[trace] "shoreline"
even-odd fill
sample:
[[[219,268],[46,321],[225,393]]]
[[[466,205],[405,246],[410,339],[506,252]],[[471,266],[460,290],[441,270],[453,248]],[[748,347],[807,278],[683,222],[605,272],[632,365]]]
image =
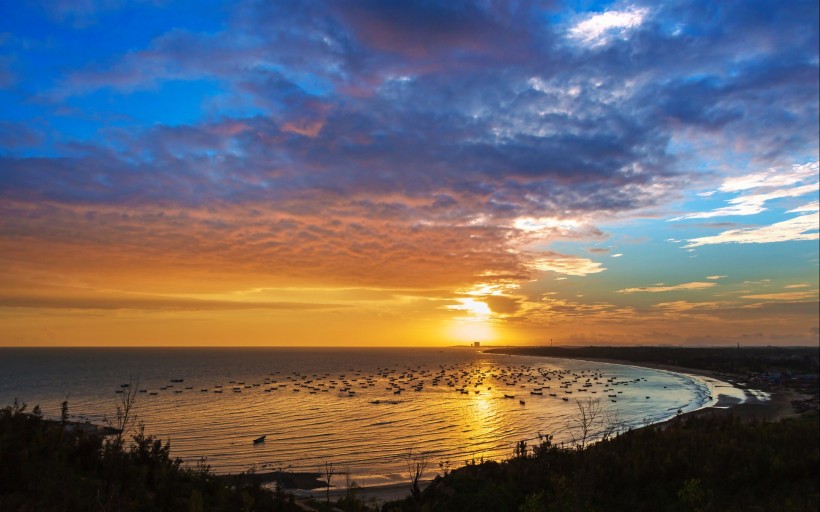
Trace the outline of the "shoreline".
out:
[[[743,381],[745,376],[737,374],[651,362],[637,361],[622,359],[587,357],[564,355],[557,356],[553,355],[525,354],[506,352],[501,349],[494,349],[492,354],[578,360],[580,361],[597,362],[672,372],[692,377],[711,380],[730,385],[736,389],[743,391],[746,396],[742,404],[732,397],[717,395],[715,403],[681,414],[681,417],[691,416],[698,417],[709,415],[724,415],[733,414],[744,420],[753,420],[778,421],[785,418],[800,416],[792,406],[792,401],[806,399],[812,396],[792,390],[780,388],[764,391],[769,394],[769,400],[761,400],[749,394],[746,387],[736,385],[738,381]],[[651,427],[662,427],[677,418],[673,417],[647,426]]]
[[[689,416],[698,417],[713,415],[735,415],[744,420],[755,420],[778,421],[783,418],[799,416],[791,407],[791,401],[805,398],[808,396],[791,390],[769,390],[769,400],[761,400],[749,394],[744,387],[737,386],[736,381],[742,380],[742,376],[715,371],[649,362],[639,362],[607,358],[555,356],[507,353],[496,350],[493,354],[513,356],[518,355],[547,358],[568,359],[636,367],[671,372],[698,379],[710,385],[714,382],[730,386],[743,392],[745,397],[742,403],[735,397],[716,392],[714,403],[646,426],[639,426],[634,428],[663,428],[681,418]],[[356,487],[355,492],[358,497],[366,501],[372,499],[381,502],[402,499],[410,494],[409,483],[390,484]],[[317,481],[318,486],[292,488],[286,487],[287,491],[297,491],[297,496],[303,497],[312,496],[317,499],[322,498],[325,489],[324,482]],[[332,486],[330,492],[331,500],[343,497],[348,490],[343,487]],[[423,482],[422,489],[431,483],[432,479]]]
[[[662,428],[685,416],[734,415],[746,420],[777,421],[784,418],[800,416],[792,407],[792,400],[802,399],[808,396],[789,389],[766,389],[770,395],[768,400],[761,400],[748,393],[745,388],[736,383],[747,380],[744,375],[652,362],[610,358],[518,353],[495,348],[489,354],[512,356],[523,355],[531,357],[565,359],[618,365],[672,372],[705,381],[713,388],[712,380],[742,391],[746,400],[742,403],[735,397],[720,394],[719,389],[714,389],[714,401],[697,409],[645,426],[637,426],[632,428]],[[215,475],[221,479],[232,482],[253,482],[273,491],[277,481],[281,482],[286,493],[293,494],[300,499],[311,497],[323,501],[326,485],[317,472],[303,472],[271,471],[265,472]],[[410,482],[406,482],[356,487],[354,491],[357,497],[365,501],[373,500],[380,502],[399,500],[410,495]],[[343,498],[348,491],[343,479],[339,483],[333,482],[330,493],[332,499]],[[426,488],[433,480],[420,481],[422,489]],[[336,480],[343,476],[337,473]]]

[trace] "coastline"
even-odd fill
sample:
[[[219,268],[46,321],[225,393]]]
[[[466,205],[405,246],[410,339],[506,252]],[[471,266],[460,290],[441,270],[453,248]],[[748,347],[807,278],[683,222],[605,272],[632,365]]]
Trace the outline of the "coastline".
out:
[[[744,420],[753,420],[776,421],[786,418],[799,416],[792,406],[792,401],[810,398],[810,395],[787,389],[774,389],[765,391],[769,394],[769,400],[761,400],[748,393],[746,387],[736,385],[744,380],[744,376],[711,370],[679,366],[661,363],[609,358],[585,357],[574,357],[570,355],[551,355],[523,354],[512,352],[506,352],[502,349],[495,349],[490,353],[508,355],[526,355],[532,357],[544,357],[606,363],[644,368],[671,372],[725,384],[745,393],[745,399],[742,403],[733,397],[718,394],[714,403],[682,414],[681,417],[691,416],[700,417],[708,415],[725,415],[732,414]],[[677,418],[672,418],[649,425],[649,427],[663,427]]]
[[[736,381],[742,381],[742,376],[715,371],[649,362],[639,362],[609,358],[555,356],[508,353],[496,349],[491,353],[507,355],[526,355],[538,357],[549,357],[636,367],[671,372],[697,379],[713,387],[713,383],[723,384],[744,392],[745,398],[742,403],[735,397],[723,394],[716,394],[714,403],[681,414],[640,428],[664,428],[672,422],[687,416],[700,417],[714,415],[734,415],[744,420],[754,420],[777,421],[781,419],[799,415],[792,408],[791,401],[808,397],[790,390],[770,390],[768,400],[762,400],[746,392],[745,388],[737,385]],[[355,491],[356,495],[365,501],[372,500],[383,502],[401,499],[409,495],[409,482],[407,483],[357,487]],[[322,498],[325,489],[324,482],[315,479],[316,485],[292,488],[286,485],[288,491],[297,491],[296,496]],[[348,490],[343,487],[332,486],[330,492],[331,500],[343,497]],[[299,477],[300,483],[307,483],[312,475],[306,474]],[[432,480],[423,481],[422,488],[426,487]]]
[[[683,413],[681,416],[727,415],[731,414],[746,419],[773,421],[798,415],[791,406],[791,401],[809,396],[787,389],[766,389],[771,397],[762,400],[748,393],[743,403],[737,398],[720,394],[715,388],[714,398],[697,409]],[[673,372],[703,381],[712,380],[739,390],[746,390],[736,384],[746,381],[745,375],[653,362],[601,357],[575,357],[567,355],[535,354],[525,354],[495,348],[490,353],[501,355],[523,355],[594,362]],[[242,481],[259,483],[270,489],[274,488],[275,482],[280,481],[287,493],[292,493],[299,499],[313,498],[323,500],[326,486],[318,473],[268,472],[225,475],[216,475],[221,479],[237,482]],[[410,486],[409,482],[389,483],[358,487],[354,491],[357,497],[365,501],[374,500],[381,502],[399,500],[409,495]],[[329,493],[333,499],[343,498],[348,491],[342,474],[337,474]],[[634,428],[662,428],[679,418],[674,416],[665,420]],[[432,480],[421,481],[422,488],[426,488]]]

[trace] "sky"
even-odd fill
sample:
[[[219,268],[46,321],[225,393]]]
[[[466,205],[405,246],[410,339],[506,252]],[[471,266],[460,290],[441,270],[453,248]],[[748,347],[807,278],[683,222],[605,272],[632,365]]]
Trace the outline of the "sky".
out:
[[[100,345],[268,345],[381,346],[482,344],[759,345],[818,345],[818,130],[818,1],[416,1],[55,0],[46,2],[3,2],[0,13],[0,346]]]

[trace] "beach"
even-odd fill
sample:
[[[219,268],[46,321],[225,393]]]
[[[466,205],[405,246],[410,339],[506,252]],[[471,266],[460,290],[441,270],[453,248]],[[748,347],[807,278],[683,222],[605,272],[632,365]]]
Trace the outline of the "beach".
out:
[[[810,399],[811,395],[784,388],[766,390],[767,399],[762,399],[755,395],[747,392],[743,402],[725,395],[718,395],[716,403],[696,410],[685,413],[681,416],[701,416],[719,414],[731,414],[745,420],[755,419],[775,422],[785,418],[799,416],[792,405],[792,401]],[[720,382],[724,382],[740,390],[747,390],[746,386],[737,384],[744,382],[744,376],[722,372],[663,364],[642,362],[638,364],[628,361],[612,359],[595,358],[585,360],[624,365],[630,365],[653,369],[668,371]],[[653,425],[661,426],[667,422],[661,422]]]

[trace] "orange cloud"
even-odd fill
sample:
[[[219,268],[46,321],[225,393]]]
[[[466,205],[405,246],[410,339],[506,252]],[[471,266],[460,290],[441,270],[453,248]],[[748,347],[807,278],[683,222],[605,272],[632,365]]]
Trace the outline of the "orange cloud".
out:
[[[629,288],[618,290],[618,293],[623,293],[627,294],[632,293],[640,293],[644,292],[651,293],[656,293],[686,290],[686,291],[707,289],[713,287],[717,283],[711,282],[692,282],[669,286],[663,285],[645,287],[641,287]]]

